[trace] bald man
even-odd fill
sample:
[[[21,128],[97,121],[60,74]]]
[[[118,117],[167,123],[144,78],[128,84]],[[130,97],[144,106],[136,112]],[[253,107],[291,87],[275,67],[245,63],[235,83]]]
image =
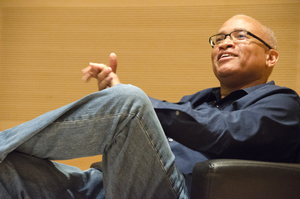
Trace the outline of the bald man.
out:
[[[175,104],[150,98],[139,89],[133,86],[121,84],[116,73],[117,59],[115,54],[111,54],[109,66],[93,63],[83,70],[83,79],[87,81],[92,78],[97,78],[99,91],[69,105],[43,115],[22,125],[0,132],[0,182],[0,198],[99,198],[110,198],[189,198],[192,168],[196,162],[214,158],[228,158],[283,162],[297,162],[300,143],[300,123],[299,98],[296,92],[288,88],[276,86],[273,81],[267,82],[272,70],[278,59],[276,48],[276,39],[272,31],[253,18],[242,15],[237,15],[226,21],[221,27],[216,35],[211,36],[209,40],[212,47],[211,59],[214,73],[220,82],[220,87],[207,89],[192,95],[183,97],[180,102]],[[76,168],[51,162],[50,160],[67,159],[94,155],[103,154],[102,170],[92,169],[83,172]]]

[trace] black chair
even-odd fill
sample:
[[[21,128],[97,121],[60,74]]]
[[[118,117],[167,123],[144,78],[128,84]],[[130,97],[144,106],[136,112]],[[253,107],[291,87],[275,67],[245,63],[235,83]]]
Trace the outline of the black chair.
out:
[[[194,167],[193,171],[192,188],[191,199],[300,199],[300,164],[264,162],[257,161],[222,159],[217,159],[198,163]]]
[[[223,159],[217,159],[197,163],[194,167],[193,172],[191,196],[191,199],[300,199],[300,164],[267,162],[243,160]],[[96,162],[91,165],[92,168],[96,168],[101,170],[101,162]]]

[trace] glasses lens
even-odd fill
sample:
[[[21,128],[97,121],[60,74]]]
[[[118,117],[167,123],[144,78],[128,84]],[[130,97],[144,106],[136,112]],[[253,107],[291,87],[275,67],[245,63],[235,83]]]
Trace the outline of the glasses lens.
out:
[[[235,31],[231,33],[231,37],[236,40],[246,40],[247,38],[247,32],[243,30],[238,30],[240,31]]]
[[[223,34],[219,34],[221,35],[216,35],[215,38],[215,43],[218,44],[224,40],[225,35]]]
[[[221,43],[223,39],[224,41],[224,35],[222,34],[218,34],[220,35],[215,35],[210,38],[210,43],[213,47],[214,46],[220,43],[220,41]]]

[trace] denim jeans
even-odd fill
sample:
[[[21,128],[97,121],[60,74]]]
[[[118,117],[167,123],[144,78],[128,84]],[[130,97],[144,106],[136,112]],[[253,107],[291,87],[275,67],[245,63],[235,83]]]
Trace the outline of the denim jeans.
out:
[[[102,183],[103,179],[105,198],[132,198],[160,198],[164,199],[173,198],[188,198],[184,177],[177,168],[174,161],[174,156],[170,149],[162,128],[157,118],[150,101],[144,92],[133,86],[120,84],[111,88],[91,94],[71,104],[45,114],[19,126],[0,132],[0,179],[0,194],[9,195],[13,198],[59,198],[103,198]],[[95,169],[83,171],[73,167],[52,162],[48,160],[61,160],[103,154],[102,163],[102,173]],[[24,175],[27,169],[29,175]]]

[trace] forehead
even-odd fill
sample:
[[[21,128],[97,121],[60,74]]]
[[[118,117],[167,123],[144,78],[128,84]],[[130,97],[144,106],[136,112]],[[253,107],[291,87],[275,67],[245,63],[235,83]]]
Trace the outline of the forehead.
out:
[[[221,27],[218,32],[219,33],[229,33],[236,30],[246,30],[252,32],[258,33],[261,29],[261,24],[255,20],[254,19],[242,16],[237,16],[239,17],[234,17],[226,21]]]

